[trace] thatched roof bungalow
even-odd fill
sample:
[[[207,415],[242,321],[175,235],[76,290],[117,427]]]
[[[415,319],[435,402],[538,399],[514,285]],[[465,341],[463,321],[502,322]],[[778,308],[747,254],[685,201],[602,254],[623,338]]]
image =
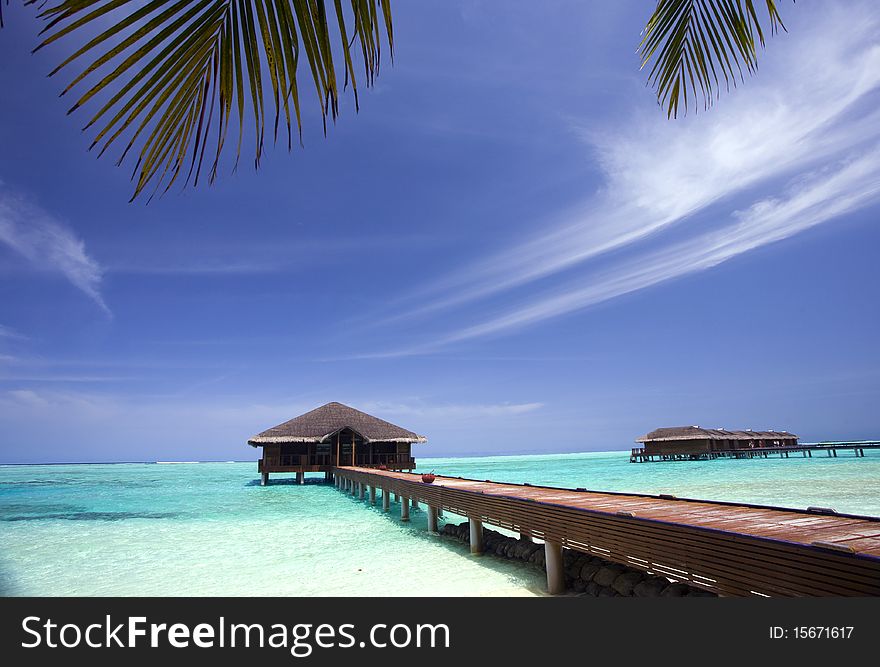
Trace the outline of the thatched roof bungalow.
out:
[[[428,442],[424,436],[340,403],[332,402],[250,437],[248,445],[263,448],[263,455],[257,466],[264,485],[270,472],[294,472],[301,483],[305,472],[324,472],[329,479],[334,467],[355,465],[369,467],[385,467],[390,470],[409,470],[416,466],[411,451],[411,444]]]
[[[661,427],[635,440],[644,445],[642,455],[678,458],[684,457],[695,458],[711,458],[714,453],[751,449],[796,446],[799,436],[785,431],[768,431],[708,429],[697,426]]]

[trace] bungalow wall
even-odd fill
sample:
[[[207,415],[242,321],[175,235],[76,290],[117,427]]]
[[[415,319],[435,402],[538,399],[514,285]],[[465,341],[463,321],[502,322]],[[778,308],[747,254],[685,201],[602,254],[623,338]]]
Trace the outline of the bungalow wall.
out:
[[[682,455],[706,453],[710,450],[710,439],[690,439],[688,440],[662,441],[646,442],[644,445],[646,454],[667,455]]]
[[[337,444],[333,443],[300,443],[268,444],[263,446],[263,455],[258,469],[262,472],[296,472],[302,470],[324,470],[336,465]],[[355,442],[357,465],[372,466],[384,465],[392,469],[411,469],[415,466],[411,453],[411,443],[365,443]],[[339,442],[339,451],[342,466],[352,465],[352,447],[351,442]]]

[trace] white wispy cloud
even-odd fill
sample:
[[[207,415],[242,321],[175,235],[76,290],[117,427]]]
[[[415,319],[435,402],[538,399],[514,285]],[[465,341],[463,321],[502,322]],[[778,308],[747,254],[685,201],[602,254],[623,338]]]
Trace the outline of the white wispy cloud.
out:
[[[648,253],[641,254],[626,262],[620,262],[610,270],[594,277],[584,285],[582,280],[571,282],[555,293],[545,294],[533,302],[503,315],[460,330],[438,342],[445,344],[514,329],[562,315],[678,277],[711,268],[755,248],[783,240],[799,232],[858,209],[880,198],[880,149],[876,148],[836,169],[819,171],[809,182],[790,191],[788,196],[761,200],[736,216],[738,222],[710,233]]]
[[[27,337],[22,334],[14,329],[10,327],[0,324],[0,338],[10,339],[17,340],[25,340]]]
[[[588,143],[603,172],[605,183],[579,206],[560,215],[540,232],[410,295],[416,305],[398,312],[392,319],[411,319],[509,291],[520,303],[504,312],[387,356],[434,351],[450,343],[513,330],[680,276],[709,268],[752,249],[773,243],[878,200],[880,121],[875,99],[880,83],[880,25],[871,6],[856,2],[847,7],[821,6],[790,35],[775,39],[759,74],[709,113],[671,123],[655,110],[638,112],[616,127],[575,127],[576,133]],[[685,242],[665,231],[697,215],[713,218],[702,225],[689,224]],[[595,270],[595,260],[613,251],[607,269]],[[552,289],[533,290],[539,280],[563,282]]]
[[[111,314],[101,293],[102,268],[86,251],[84,242],[65,224],[47,212],[5,188],[0,187],[0,241],[30,262],[36,269],[58,272],[100,306],[105,313]]]
[[[391,417],[418,417],[436,419],[461,419],[507,417],[534,412],[542,408],[545,404],[539,402],[486,404],[481,403],[465,404],[430,404],[419,402],[403,403],[376,401],[366,401],[357,404],[359,408],[366,411]]]

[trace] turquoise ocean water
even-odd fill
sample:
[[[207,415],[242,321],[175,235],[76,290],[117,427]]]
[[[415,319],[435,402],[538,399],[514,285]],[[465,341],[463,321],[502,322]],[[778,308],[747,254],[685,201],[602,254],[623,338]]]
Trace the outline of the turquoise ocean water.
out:
[[[256,463],[0,466],[0,593],[7,595],[540,595],[544,578],[527,565],[488,558],[471,558],[466,546],[426,534],[425,512],[415,512],[409,525],[399,522],[397,507],[388,515],[322,484],[294,485],[286,475],[264,489],[257,484]],[[867,451],[864,459],[842,452],[838,458],[743,460],[641,464],[630,464],[625,452],[476,458],[419,459],[420,470],[473,478],[616,491],[651,493],[797,507],[820,505],[851,513],[880,515],[880,451]]]

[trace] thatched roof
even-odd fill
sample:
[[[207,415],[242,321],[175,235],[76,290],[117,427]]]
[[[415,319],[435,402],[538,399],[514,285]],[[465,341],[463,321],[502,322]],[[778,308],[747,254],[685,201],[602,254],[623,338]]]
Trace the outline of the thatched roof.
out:
[[[255,447],[266,444],[328,442],[339,432],[347,428],[361,436],[365,442],[386,442],[419,443],[428,441],[425,437],[358,410],[337,402],[332,402],[264,431],[250,438],[247,443]]]
[[[706,429],[695,426],[684,426],[682,427],[669,427],[656,429],[636,440],[638,443],[687,440],[763,440],[786,439],[798,439],[797,435],[784,431],[765,431],[743,430]]]

